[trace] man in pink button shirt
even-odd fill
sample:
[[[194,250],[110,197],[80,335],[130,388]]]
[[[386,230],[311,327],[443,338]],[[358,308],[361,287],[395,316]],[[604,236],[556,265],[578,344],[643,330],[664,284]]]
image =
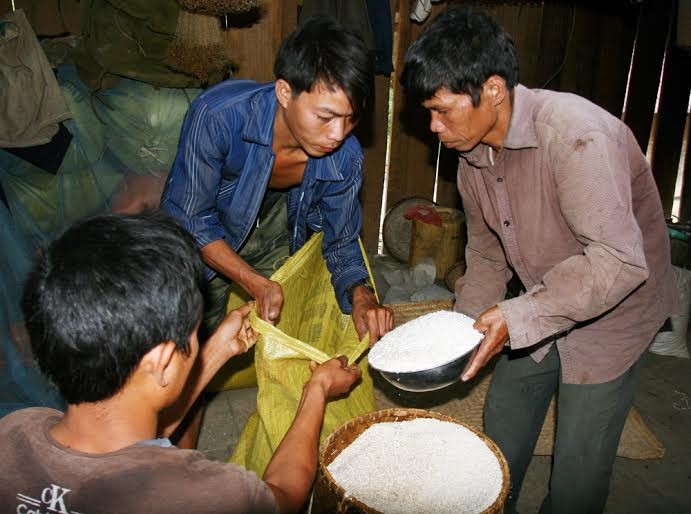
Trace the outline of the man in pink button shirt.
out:
[[[516,52],[511,37],[485,13],[451,7],[432,22],[408,50],[401,80],[410,99],[422,102],[431,114],[430,128],[445,146],[459,151],[458,186],[467,220],[466,274],[456,282],[456,310],[478,318],[474,326],[486,335],[461,378],[468,380],[499,353],[485,407],[485,432],[497,442],[508,460],[513,487],[506,512],[512,512],[552,395],[557,394],[557,430],[550,490],[540,513],[590,513],[604,510],[612,467],[623,425],[633,400],[638,361],[667,317],[678,309],[663,209],[650,168],[630,130],[616,117],[577,95],[527,88],[519,84]],[[507,283],[513,276],[521,282],[521,295],[506,300]]]

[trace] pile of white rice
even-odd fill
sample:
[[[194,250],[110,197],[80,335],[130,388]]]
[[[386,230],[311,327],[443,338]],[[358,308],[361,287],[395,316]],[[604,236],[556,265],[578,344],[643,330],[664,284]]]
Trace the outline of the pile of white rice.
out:
[[[376,369],[388,372],[410,372],[430,369],[447,363],[467,353],[479,343],[483,335],[472,327],[474,320],[463,314],[450,311],[438,311],[421,316],[401,325],[385,335],[373,346],[369,353],[369,364]]]
[[[418,418],[406,421],[377,423],[371,426],[339,454],[327,468],[336,483],[345,489],[346,497],[353,497],[370,507],[388,514],[428,513],[443,514],[477,514],[491,506],[500,494],[503,481],[501,467],[496,457],[484,441],[470,430],[458,424],[429,418]]]

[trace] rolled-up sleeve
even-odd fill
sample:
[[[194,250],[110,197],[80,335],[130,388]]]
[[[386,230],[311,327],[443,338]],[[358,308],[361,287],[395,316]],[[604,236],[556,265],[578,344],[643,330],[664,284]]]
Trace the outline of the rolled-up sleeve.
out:
[[[367,272],[359,243],[359,237],[362,225],[362,214],[358,196],[362,181],[362,157],[353,161],[352,168],[343,181],[333,182],[327,194],[323,196],[319,204],[324,223],[324,230],[323,253],[327,267],[331,273],[331,279],[334,290],[341,309],[345,313],[352,313],[352,306],[347,298],[346,288],[355,281],[369,277]]]
[[[216,207],[216,197],[220,188],[222,163],[229,150],[228,131],[221,127],[216,117],[209,115],[207,105],[203,102],[194,102],[186,115],[182,128],[178,151],[173,167],[169,175],[161,200],[161,207],[179,221],[193,236],[200,247],[223,238],[224,234]]]
[[[551,336],[569,330],[577,323],[589,320],[606,312],[615,306],[647,279],[648,275],[642,234],[633,211],[630,170],[623,147],[611,136],[593,130],[572,141],[562,143],[560,154],[564,156],[554,170],[560,209],[572,233],[583,246],[582,254],[569,257],[552,267],[543,277],[541,281],[520,297],[501,302],[499,306],[507,321],[512,349],[531,346]]]

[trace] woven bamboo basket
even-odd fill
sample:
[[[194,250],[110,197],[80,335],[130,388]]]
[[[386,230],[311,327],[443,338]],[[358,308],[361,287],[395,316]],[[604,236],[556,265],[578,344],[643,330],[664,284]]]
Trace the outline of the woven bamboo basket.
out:
[[[394,318],[394,325],[398,326],[423,315],[441,310],[452,310],[454,305],[455,298],[441,300],[435,300],[420,302],[389,304],[385,305],[392,309]]]
[[[313,514],[381,514],[380,512],[351,497],[346,497],[344,489],[334,481],[333,477],[327,468],[332,461],[361,434],[368,428],[376,423],[403,421],[419,418],[431,418],[454,423],[461,425],[474,433],[484,441],[497,458],[501,468],[503,479],[501,491],[493,504],[481,514],[494,514],[503,513],[504,506],[508,495],[510,482],[508,466],[503,455],[495,443],[482,433],[472,427],[453,418],[436,412],[420,409],[392,408],[372,412],[353,419],[336,429],[320,446],[319,459],[311,512]]]

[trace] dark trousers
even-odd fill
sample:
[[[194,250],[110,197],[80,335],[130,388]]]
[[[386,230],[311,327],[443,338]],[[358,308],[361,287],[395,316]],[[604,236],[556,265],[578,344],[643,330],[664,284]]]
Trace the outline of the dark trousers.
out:
[[[259,214],[259,220],[245,244],[238,254],[261,275],[268,278],[280,267],[289,255],[290,234],[288,224],[287,206],[282,193],[274,193],[275,197],[268,208]],[[222,275],[217,275],[206,284],[203,292],[205,305],[203,317],[200,329],[200,341],[206,340],[213,332],[226,314],[232,282]]]
[[[633,402],[638,364],[616,379],[602,384],[562,384],[559,354],[555,345],[541,363],[536,363],[528,356],[512,357],[509,352],[501,355],[495,369],[486,399],[484,415],[485,431],[500,447],[508,462],[512,486],[505,513],[516,513],[516,504],[525,473],[530,462],[552,395],[557,394],[557,420],[552,473],[549,492],[540,509],[541,514],[557,514],[602,513],[606,502],[612,468],[625,421]]]

